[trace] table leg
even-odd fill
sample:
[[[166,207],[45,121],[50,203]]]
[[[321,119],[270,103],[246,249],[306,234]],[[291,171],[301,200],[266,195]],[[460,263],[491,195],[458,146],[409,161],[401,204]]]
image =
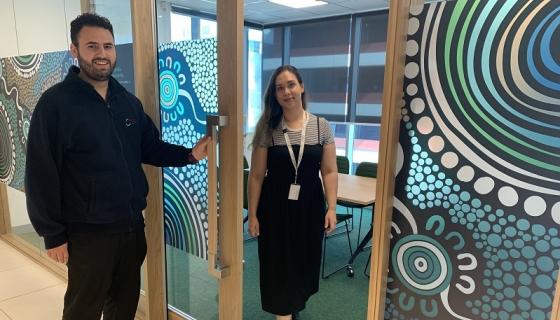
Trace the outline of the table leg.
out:
[[[350,258],[348,262],[346,267],[347,271],[347,275],[352,278],[354,274],[353,266],[353,262],[358,255],[358,254],[362,252],[364,248],[371,239],[372,237],[373,229],[373,225],[372,225],[369,230],[360,243]]]

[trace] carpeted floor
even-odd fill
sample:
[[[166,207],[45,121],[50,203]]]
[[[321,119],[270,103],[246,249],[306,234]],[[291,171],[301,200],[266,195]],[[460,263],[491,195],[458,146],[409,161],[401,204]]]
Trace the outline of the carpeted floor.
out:
[[[300,319],[305,320],[357,320],[366,318],[368,293],[369,289],[369,279],[364,274],[364,269],[370,251],[369,247],[357,257],[353,264],[355,272],[353,278],[347,277],[345,268],[326,279],[321,279],[319,292],[310,298],[304,311],[300,313]],[[244,246],[245,265],[244,270],[244,320],[257,320],[274,319],[273,315],[263,312],[260,306],[260,300],[258,274],[257,242],[253,240],[247,240]],[[346,263],[349,257],[347,239],[344,234],[327,239],[326,272],[333,271]],[[352,248],[356,249],[358,232],[359,210],[355,210],[354,229],[350,234],[351,238]],[[364,210],[361,237],[367,232],[371,223],[371,209]],[[344,208],[337,211],[343,212]],[[345,228],[340,228],[337,232]]]
[[[168,264],[168,282],[169,286],[168,297],[170,304],[199,320],[211,320],[218,319],[217,312],[217,281],[207,275],[207,262],[184,253],[168,246],[167,250]],[[308,301],[306,309],[300,313],[300,318],[304,320],[333,320],[337,319],[352,320],[365,319],[366,315],[369,280],[364,274],[364,270],[370,250],[366,249],[357,258],[354,263],[354,278],[347,277],[345,269],[324,280],[320,280],[320,291]],[[259,320],[274,319],[274,316],[262,311],[260,302],[259,281],[259,268],[257,252],[257,241],[248,238],[244,243],[244,291],[243,320]],[[345,264],[349,257],[346,235],[340,235],[327,239],[326,271],[334,270],[338,266]],[[366,233],[371,223],[371,209],[365,209],[363,217],[361,237]],[[355,229],[350,233],[353,250],[356,248],[358,232],[359,210],[355,210]],[[337,232],[345,229],[341,227]],[[339,212],[345,211],[339,208]]]

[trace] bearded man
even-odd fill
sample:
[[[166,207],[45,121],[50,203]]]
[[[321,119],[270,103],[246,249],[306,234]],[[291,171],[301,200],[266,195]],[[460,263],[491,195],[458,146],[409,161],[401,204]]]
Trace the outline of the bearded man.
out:
[[[105,320],[134,320],[140,292],[140,268],[146,255],[146,243],[142,211],[146,206],[148,186],[141,164],[177,167],[195,163],[205,157],[209,138],[204,136],[192,149],[163,142],[152,120],[144,112],[140,101],[111,76],[116,64],[116,56],[113,29],[109,20],[96,14],[84,13],[71,22],[71,53],[78,61],[79,67],[72,66],[66,78],[43,93],[33,113],[28,138],[25,179],[28,214],[37,233],[43,237],[48,256],[57,262],[68,264],[68,285],[64,301],[63,320],[99,320],[102,314]]]

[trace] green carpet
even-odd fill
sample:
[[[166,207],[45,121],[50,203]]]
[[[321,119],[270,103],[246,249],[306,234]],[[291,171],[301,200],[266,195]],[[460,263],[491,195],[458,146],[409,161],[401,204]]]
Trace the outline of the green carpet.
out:
[[[330,320],[341,319],[346,320],[365,319],[367,311],[367,302],[369,287],[369,280],[363,272],[370,251],[367,249],[357,257],[353,264],[355,273],[353,278],[348,278],[344,269],[324,280],[321,278],[319,292],[310,298],[305,310],[300,313],[301,320]],[[253,240],[245,241],[244,250],[245,261],[244,270],[244,320],[257,320],[274,319],[274,316],[261,310],[259,287],[259,276],[257,249],[257,242]],[[347,239],[345,235],[334,236],[327,239],[326,272],[333,271],[339,266],[345,264],[349,257]],[[371,223],[371,209],[364,210],[361,237],[368,231]],[[355,210],[354,229],[351,233],[352,248],[355,249],[358,235],[359,210]],[[343,227],[334,232],[343,231]],[[339,209],[338,212],[344,212],[344,209]]]
[[[168,246],[167,250],[168,272],[168,300],[171,305],[199,320],[217,320],[217,282],[207,274],[207,262]],[[321,279],[319,292],[310,298],[304,311],[299,314],[302,320],[323,320],[340,319],[349,320],[366,318],[369,281],[363,272],[370,251],[368,249],[358,256],[354,263],[355,274],[353,278],[348,278],[344,269],[325,280]],[[259,286],[259,268],[257,252],[257,241],[250,239],[244,242],[244,275],[243,306],[244,320],[259,320],[274,319],[274,315],[264,312],[261,308]],[[328,238],[327,244],[326,271],[333,270],[338,266],[343,265],[349,258],[347,240],[345,235]],[[371,223],[371,209],[364,210],[361,237],[367,232]],[[355,210],[355,228],[351,233],[351,242],[354,250],[356,247],[358,230],[359,210]],[[338,211],[343,212],[344,208]]]

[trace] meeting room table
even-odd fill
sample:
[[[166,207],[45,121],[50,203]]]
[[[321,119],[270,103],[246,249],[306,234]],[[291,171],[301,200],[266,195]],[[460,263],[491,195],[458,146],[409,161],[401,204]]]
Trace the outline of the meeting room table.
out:
[[[341,200],[347,202],[359,205],[366,207],[375,203],[376,193],[376,178],[365,177],[340,173],[338,175],[338,181],[337,200]],[[362,252],[364,248],[371,239],[373,232],[373,219],[368,232],[361,241],[346,264],[346,271],[348,276],[350,277],[354,276],[353,263],[358,254]]]

